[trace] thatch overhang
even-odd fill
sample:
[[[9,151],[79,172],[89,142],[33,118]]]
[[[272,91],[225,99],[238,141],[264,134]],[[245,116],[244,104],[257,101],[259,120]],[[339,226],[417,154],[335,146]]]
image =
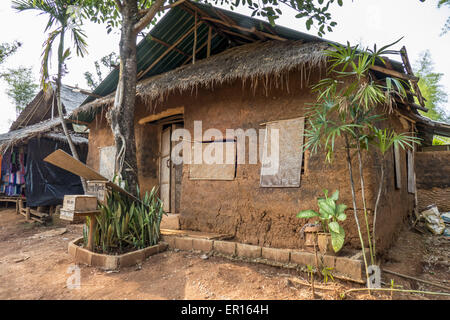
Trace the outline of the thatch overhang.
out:
[[[59,117],[41,122],[22,128],[5,133],[0,135],[0,153],[3,153],[10,148],[16,145],[22,144],[35,137],[45,137],[54,140],[62,141],[67,143],[67,139],[63,133],[56,130],[61,124]],[[88,144],[88,139],[81,135],[76,134],[72,132],[71,136],[74,143],[78,145],[84,144]]]
[[[39,123],[46,120],[59,116],[57,109],[55,91],[56,93],[56,87],[54,83],[51,83],[47,91],[40,90],[33,100],[28,104],[12,124],[9,130],[15,130]],[[87,94],[80,92],[85,90],[83,90],[62,84],[61,89],[61,98],[63,109],[65,116],[71,115],[73,111],[83,103],[88,96]]]
[[[211,88],[240,79],[244,81],[249,81],[254,89],[260,83],[267,89],[272,81],[276,81],[276,85],[286,85],[285,76],[287,72],[295,69],[300,70],[302,77],[302,85],[307,85],[312,67],[325,67],[326,61],[324,50],[329,47],[326,43],[320,42],[303,43],[302,41],[275,41],[257,42],[232,48],[211,57],[144,80],[137,84],[137,96],[148,103],[157,100],[162,101],[171,93],[188,91],[192,92],[200,88]],[[114,92],[106,96],[84,105],[74,111],[73,116],[81,112],[88,112],[97,108],[112,104],[114,100]]]

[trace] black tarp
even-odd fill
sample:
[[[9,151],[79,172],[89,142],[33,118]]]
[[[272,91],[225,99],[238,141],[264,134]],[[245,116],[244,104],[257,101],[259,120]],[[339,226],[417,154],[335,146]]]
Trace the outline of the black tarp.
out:
[[[25,179],[26,184],[25,191],[27,206],[30,207],[62,204],[64,195],[71,194],[84,194],[80,177],[44,161],[43,159],[57,149],[61,149],[70,154],[71,154],[68,144],[63,142],[46,138],[34,138],[28,141],[26,168]],[[87,154],[87,145],[81,147],[77,146],[78,153],[81,161],[85,163]]]

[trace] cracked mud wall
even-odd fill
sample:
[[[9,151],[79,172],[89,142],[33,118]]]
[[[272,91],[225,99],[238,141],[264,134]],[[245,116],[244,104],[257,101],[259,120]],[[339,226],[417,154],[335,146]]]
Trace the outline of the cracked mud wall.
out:
[[[445,212],[450,211],[450,151],[426,151],[424,152],[416,152],[416,170],[418,194],[419,211],[423,209],[429,205],[436,204],[440,212]]]
[[[200,231],[233,234],[236,240],[245,243],[282,248],[302,248],[304,241],[300,236],[300,230],[307,221],[295,217],[300,210],[309,209],[318,210],[316,198],[322,196],[322,189],[326,188],[331,192],[339,188],[340,196],[339,203],[345,203],[349,208],[346,213],[348,218],[343,224],[346,231],[346,245],[357,248],[360,243],[353,216],[352,203],[348,172],[343,145],[338,143],[336,156],[332,164],[325,163],[322,155],[310,155],[308,150],[304,158],[305,163],[300,188],[260,188],[260,164],[237,164],[236,169],[236,178],[231,181],[202,181],[189,179],[189,166],[184,164],[182,176],[180,220],[181,228]],[[166,109],[184,107],[185,128],[189,130],[193,138],[193,121],[202,120],[203,132],[210,128],[220,129],[225,136],[225,129],[262,129],[261,123],[275,120],[295,118],[305,115],[307,106],[315,100],[315,96],[309,89],[300,87],[300,75],[292,71],[289,75],[289,93],[285,86],[272,89],[267,97],[261,83],[253,95],[249,81],[243,84],[240,80],[211,90],[201,89],[192,92],[171,94],[164,103],[153,105],[137,105],[136,122],[140,117],[153,113],[158,113]],[[390,246],[407,214],[413,210],[414,196],[406,192],[406,155],[401,152],[403,189],[395,190],[395,184],[392,153],[388,154],[386,165],[386,184],[383,192],[377,227],[378,248],[382,251]],[[157,184],[158,171],[159,133],[156,126],[136,124],[136,134],[140,182],[142,190],[150,190],[153,185]],[[374,155],[364,156],[366,192],[369,215],[371,220],[378,186],[379,170],[374,161]],[[363,214],[357,162],[354,158],[353,166],[357,197],[357,206],[360,223],[364,227]],[[90,142],[90,161],[97,162],[94,147],[107,139],[103,137],[96,142]],[[388,124],[400,130],[404,130],[398,120],[390,118]],[[90,141],[95,141],[99,133],[105,134],[108,130],[98,131],[92,130]],[[310,83],[318,82],[318,77],[311,76]],[[248,160],[248,141],[246,151]]]

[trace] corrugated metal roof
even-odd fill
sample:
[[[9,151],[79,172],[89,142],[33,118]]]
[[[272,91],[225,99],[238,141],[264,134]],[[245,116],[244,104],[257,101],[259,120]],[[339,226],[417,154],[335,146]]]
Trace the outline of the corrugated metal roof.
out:
[[[280,26],[272,26],[267,22],[237,13],[207,5],[187,1],[169,10],[137,46],[137,67],[138,81],[175,69],[190,61],[192,57],[194,42],[194,32],[191,32],[175,46],[176,50],[167,51],[169,46],[174,44],[195,26],[195,12],[197,12],[197,23],[201,23],[197,28],[197,48],[201,48],[196,55],[196,61],[205,58],[207,54],[206,44],[208,37],[208,29],[212,28],[214,37],[211,42],[211,55],[221,52],[230,47],[261,40],[279,38],[291,40],[301,40],[305,42],[332,42],[322,38]],[[107,76],[93,92],[94,95],[105,96],[116,90],[119,72],[116,68]],[[95,111],[89,112],[80,112],[76,118],[82,121],[89,122],[93,120]],[[151,69],[147,70],[161,55],[165,55]],[[83,104],[94,100],[94,96],[89,96]],[[161,44],[163,40],[167,45]]]

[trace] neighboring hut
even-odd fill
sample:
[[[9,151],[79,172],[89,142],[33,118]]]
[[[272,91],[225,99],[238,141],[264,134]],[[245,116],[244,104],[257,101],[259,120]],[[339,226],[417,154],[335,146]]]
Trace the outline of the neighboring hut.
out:
[[[62,149],[70,153],[67,139],[62,130],[59,116],[57,111],[54,90],[50,89],[46,92],[40,91],[33,100],[21,113],[11,127],[10,132],[0,135],[1,172],[0,201],[15,202],[17,211],[34,220],[42,221],[46,215],[44,207],[52,211],[56,205],[62,204],[64,194],[83,194],[83,189],[79,177],[45,162],[43,160],[47,155],[58,149]],[[77,89],[62,85],[61,95],[64,114],[69,115],[87,96],[79,92],[72,91]],[[68,125],[71,134],[72,140],[79,151],[80,158],[85,161],[87,153],[87,133],[76,133],[70,121]],[[77,131],[83,131],[82,127],[78,127]]]
[[[169,11],[137,47],[138,79],[135,118],[135,130],[140,188],[145,191],[158,184],[169,217],[165,221],[174,221],[181,229],[230,234],[239,242],[279,248],[301,248],[305,244],[299,233],[306,222],[295,216],[302,209],[316,208],[316,198],[321,195],[321,189],[340,190],[340,201],[351,207],[351,195],[344,152],[339,151],[333,164],[327,166],[322,157],[310,155],[308,151],[303,155],[301,149],[307,107],[317,99],[308,86],[317,82],[325,75],[327,60],[323,51],[329,47],[323,39],[216,8],[186,1]],[[171,161],[171,151],[178,149],[179,138],[170,136],[178,128],[186,128],[192,137],[183,141],[193,147],[195,142],[200,143],[203,150],[213,146],[226,150],[240,148],[237,133],[228,134],[227,129],[242,129],[244,133],[258,132],[262,129],[278,128],[283,142],[280,148],[280,169],[276,175],[263,174],[260,158],[255,165],[250,163],[249,144],[244,136],[245,160],[234,157],[232,162],[224,165],[210,164],[178,164]],[[385,188],[377,222],[377,247],[381,250],[388,248],[401,227],[402,221],[414,210],[415,200],[414,176],[410,174],[413,163],[407,163],[407,155],[403,150],[394,158],[393,152],[388,156]],[[112,106],[119,71],[114,70],[97,88],[93,93],[104,97],[94,100],[90,96],[71,118],[91,122],[87,165],[110,177],[114,168],[114,139],[104,113]],[[411,119],[423,106],[414,104],[410,94],[410,102],[396,105],[395,112],[386,115],[386,123],[398,132],[415,131],[416,121]],[[366,184],[369,216],[373,212],[379,176],[373,157],[367,157]],[[416,79],[398,62],[389,60],[386,65],[375,66],[373,74],[381,79],[387,75],[395,75],[405,80]],[[350,212],[344,224],[347,246],[357,248],[359,241],[353,217]],[[202,136],[209,129],[217,129],[224,137]],[[201,136],[196,136],[196,121],[201,121]],[[264,136],[258,139],[258,148],[264,145]],[[415,94],[420,98],[420,92],[416,87]],[[363,210],[358,207],[361,220]],[[406,53],[403,57],[407,65]]]

